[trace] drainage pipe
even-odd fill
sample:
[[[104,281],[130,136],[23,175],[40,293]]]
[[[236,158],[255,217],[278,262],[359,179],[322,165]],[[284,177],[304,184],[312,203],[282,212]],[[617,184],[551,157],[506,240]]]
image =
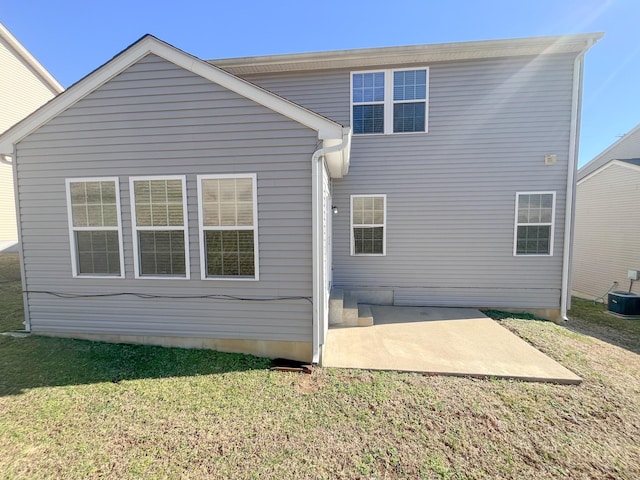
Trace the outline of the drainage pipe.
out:
[[[574,63],[570,132],[568,164],[565,211],[562,275],[560,313],[562,320],[568,321],[567,311],[570,306],[570,283],[572,255],[572,247],[575,206],[575,181],[577,160],[581,101],[583,67],[585,54],[595,42],[591,38],[585,47],[577,56]]]
[[[313,353],[312,362],[317,363],[321,362],[320,342],[325,314],[324,289],[325,281],[324,268],[324,253],[322,241],[323,237],[323,203],[322,199],[323,187],[323,178],[322,171],[326,155],[333,153],[343,152],[343,157],[349,154],[351,131],[349,127],[344,127],[342,138],[337,144],[325,146],[315,151],[312,156],[312,273],[313,282],[312,329],[312,349]],[[348,161],[343,158],[343,162]]]

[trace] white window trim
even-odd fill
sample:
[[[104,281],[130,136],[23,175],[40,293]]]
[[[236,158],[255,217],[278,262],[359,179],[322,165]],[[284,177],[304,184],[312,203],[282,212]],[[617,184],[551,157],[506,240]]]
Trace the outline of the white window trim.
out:
[[[186,188],[186,175],[162,175],[160,176],[141,176],[129,177],[129,190],[131,210],[132,236],[134,259],[134,279],[140,279],[190,280],[190,264],[188,226],[187,195]],[[183,214],[183,226],[151,226],[137,227],[134,181],[152,181],[154,180],[181,180],[182,186]],[[141,275],[139,262],[140,258],[138,235],[138,231],[166,231],[168,230],[183,231],[185,250],[185,276],[169,275]]]
[[[350,72],[350,124],[353,129],[353,105],[363,105],[384,104],[384,122],[383,133],[354,133],[354,136],[404,135],[411,135],[428,133],[429,117],[430,89],[430,82],[429,67],[424,66],[420,67],[416,67],[396,69],[379,69]],[[412,132],[393,132],[393,106],[397,103],[415,103],[423,101],[421,100],[393,101],[393,73],[401,71],[414,71],[416,70],[426,70],[425,118],[425,130]],[[355,74],[380,73],[384,73],[384,98],[383,102],[357,102],[354,104],[353,97],[353,77]]]
[[[386,256],[387,236],[387,194],[358,194],[356,195],[351,195],[350,200],[350,249],[351,256],[373,256],[377,257]],[[355,253],[354,227],[353,218],[353,203],[355,198],[368,198],[371,197],[383,197],[384,217],[384,222],[381,224],[362,224],[357,226],[362,227],[383,227],[383,251],[381,254],[371,253],[372,254]]]
[[[259,262],[258,219],[257,196],[257,173],[240,173],[238,174],[209,174],[197,176],[198,207],[199,227],[200,259],[201,279],[209,281],[259,281]],[[222,226],[216,227],[204,226],[203,206],[202,197],[202,180],[215,179],[230,179],[233,178],[252,178],[253,202],[253,226]],[[252,230],[254,233],[254,277],[235,276],[207,276],[206,271],[206,258],[204,232],[209,229],[215,231],[224,230]]]
[[[514,239],[513,242],[513,256],[522,257],[552,257],[554,249],[555,216],[556,206],[556,191],[525,191],[521,192],[516,192],[515,197]],[[552,205],[551,222],[531,223],[518,223],[519,197],[521,195],[543,195],[546,194],[552,194]],[[549,254],[517,254],[517,235],[519,226],[550,226]]]
[[[125,278],[123,247],[123,239],[121,215],[120,186],[118,177],[84,177],[80,178],[69,178],[65,179],[66,196],[67,202],[68,224],[71,253],[72,278],[106,278],[110,279],[119,278]],[[108,182],[111,181],[115,183],[117,223],[117,227],[75,227],[73,224],[73,216],[70,187],[70,183],[102,182]],[[78,271],[77,256],[77,246],[74,231],[112,231],[116,229],[118,231],[120,266],[120,275],[102,274],[104,275],[90,274],[80,274]]]

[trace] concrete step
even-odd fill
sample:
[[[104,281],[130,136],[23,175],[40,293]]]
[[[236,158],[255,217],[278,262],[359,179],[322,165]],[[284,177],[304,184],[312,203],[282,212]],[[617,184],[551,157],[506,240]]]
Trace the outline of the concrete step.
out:
[[[356,297],[347,292],[344,296],[342,316],[342,324],[345,326],[357,326],[358,322],[358,305]]]
[[[329,325],[340,325],[343,321],[343,311],[344,295],[344,291],[340,289],[332,289],[330,293],[329,304]]]
[[[373,325],[374,321],[370,305],[362,304],[358,304],[358,315],[357,326],[364,327]]]

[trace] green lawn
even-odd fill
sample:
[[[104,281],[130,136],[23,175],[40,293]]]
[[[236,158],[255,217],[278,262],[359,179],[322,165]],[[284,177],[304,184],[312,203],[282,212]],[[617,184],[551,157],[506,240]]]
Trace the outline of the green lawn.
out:
[[[570,386],[381,372],[316,369],[312,375],[268,371],[268,361],[254,357],[205,351],[122,345],[32,336],[27,338],[0,337],[0,479],[158,478],[321,479],[432,479],[532,479],[565,478],[640,479],[640,357],[628,346],[638,339],[632,331],[578,319],[565,326],[536,320],[507,318],[500,322],[584,378],[582,386]],[[20,328],[20,282],[0,284],[2,325],[4,329]],[[15,260],[0,257],[1,275],[15,278]]]

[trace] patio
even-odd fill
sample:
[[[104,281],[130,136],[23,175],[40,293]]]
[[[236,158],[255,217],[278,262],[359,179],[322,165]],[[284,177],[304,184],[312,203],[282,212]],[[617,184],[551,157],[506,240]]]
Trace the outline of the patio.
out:
[[[582,379],[476,309],[459,308],[371,306],[375,325],[368,327],[331,328],[328,332],[323,360],[324,367],[421,372],[426,374],[491,377],[566,384],[580,384]]]

